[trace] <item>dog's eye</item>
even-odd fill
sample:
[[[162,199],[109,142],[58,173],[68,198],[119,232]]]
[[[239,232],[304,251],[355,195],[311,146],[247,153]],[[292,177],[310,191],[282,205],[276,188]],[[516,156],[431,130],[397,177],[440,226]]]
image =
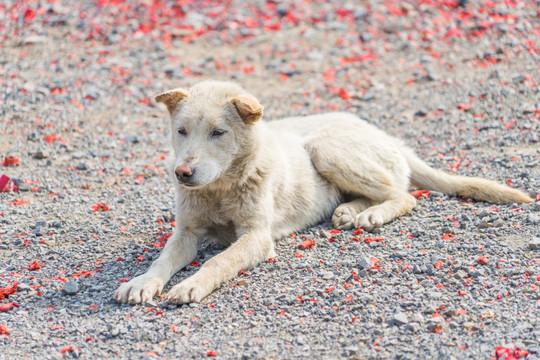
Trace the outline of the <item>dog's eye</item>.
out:
[[[179,128],[178,130],[177,128],[177,133],[183,136],[186,136],[187,134],[187,132],[185,128]]]
[[[227,132],[224,130],[220,129],[216,129],[211,132],[211,137],[219,137],[225,134]]]

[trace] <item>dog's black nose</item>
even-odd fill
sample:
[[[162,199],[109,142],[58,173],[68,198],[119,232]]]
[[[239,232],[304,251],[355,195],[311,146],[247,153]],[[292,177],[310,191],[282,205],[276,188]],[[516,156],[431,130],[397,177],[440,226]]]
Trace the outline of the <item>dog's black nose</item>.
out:
[[[193,169],[186,165],[181,165],[175,168],[175,172],[176,176],[179,180],[188,179],[194,175],[195,169]]]

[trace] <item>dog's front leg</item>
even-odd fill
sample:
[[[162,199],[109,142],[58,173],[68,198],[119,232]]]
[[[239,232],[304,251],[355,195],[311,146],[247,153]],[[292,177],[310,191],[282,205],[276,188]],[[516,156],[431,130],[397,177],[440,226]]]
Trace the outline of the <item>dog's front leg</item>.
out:
[[[274,244],[269,229],[248,231],[228,248],[205,263],[198,272],[172,288],[165,296],[167,301],[180,304],[182,303],[199,302],[217,288],[224,282],[234,277],[241,270],[250,268],[265,260],[269,257],[274,256]]]
[[[114,294],[114,298],[119,302],[124,303],[136,304],[150,301],[156,295],[160,294],[165,285],[176,272],[187,265],[196,257],[197,249],[198,235],[178,228],[163,249],[160,255],[152,264],[146,273],[134,278],[128,282],[121,285]]]

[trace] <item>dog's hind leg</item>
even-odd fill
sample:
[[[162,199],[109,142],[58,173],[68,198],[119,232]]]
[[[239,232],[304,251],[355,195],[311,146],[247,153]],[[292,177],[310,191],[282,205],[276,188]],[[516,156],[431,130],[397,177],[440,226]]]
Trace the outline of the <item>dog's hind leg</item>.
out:
[[[369,229],[385,224],[410,211],[416,204],[416,199],[407,192],[408,184],[408,168],[406,162],[397,151],[388,154],[394,156],[385,163],[369,156],[369,148],[365,157],[361,156],[367,152],[357,141],[349,136],[329,136],[325,135],[320,138],[314,137],[305,146],[310,154],[314,166],[321,175],[336,186],[343,192],[359,200],[344,204],[337,208],[333,218],[335,224],[343,228],[355,226],[360,226]],[[354,222],[347,221],[346,216],[354,216]],[[349,211],[344,217],[345,209]],[[366,198],[368,201],[360,200]]]

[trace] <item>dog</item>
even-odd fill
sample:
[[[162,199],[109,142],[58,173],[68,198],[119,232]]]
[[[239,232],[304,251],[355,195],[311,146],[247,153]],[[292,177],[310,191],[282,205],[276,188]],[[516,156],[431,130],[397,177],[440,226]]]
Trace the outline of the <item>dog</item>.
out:
[[[267,259],[275,256],[274,241],[295,232],[323,221],[331,215],[334,227],[341,229],[360,227],[369,230],[389,222],[415,208],[416,200],[409,192],[409,186],[495,203],[524,203],[533,201],[527,194],[498,183],[480,178],[453,175],[434,169],[421,160],[401,141],[387,134],[353,114],[340,112],[288,118],[270,122],[262,121],[263,107],[256,98],[234,82],[203,81],[186,90],[178,88],[159,94],[154,100],[165,105],[170,115],[172,154],[169,168],[176,192],[176,229],[159,256],[145,273],[121,285],[113,296],[118,302],[134,304],[147,302],[160,293],[172,275],[190,263],[196,256],[199,241],[204,238],[230,245],[225,250],[202,265],[198,272],[174,286],[164,297],[166,301],[177,304],[199,302],[226,281],[233,278],[241,270],[250,268]]]

